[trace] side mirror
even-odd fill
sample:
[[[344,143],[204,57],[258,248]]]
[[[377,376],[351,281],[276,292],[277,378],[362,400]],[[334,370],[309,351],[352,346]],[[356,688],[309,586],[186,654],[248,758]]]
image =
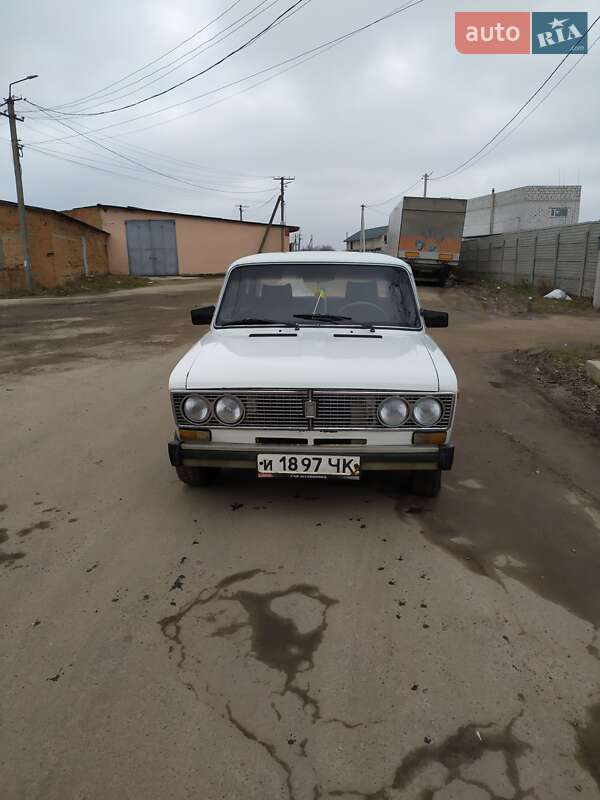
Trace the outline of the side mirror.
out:
[[[207,325],[211,323],[215,310],[215,305],[208,306],[194,309],[191,310],[191,319],[193,325]]]
[[[448,327],[448,313],[438,311],[422,309],[421,314],[427,328],[443,328]]]

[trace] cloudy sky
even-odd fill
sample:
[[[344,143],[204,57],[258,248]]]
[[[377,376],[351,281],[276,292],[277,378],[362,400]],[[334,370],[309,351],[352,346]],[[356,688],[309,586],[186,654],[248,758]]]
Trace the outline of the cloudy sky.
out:
[[[235,217],[237,203],[247,204],[246,218],[263,220],[269,216],[276,174],[296,177],[288,189],[288,222],[302,226],[304,238],[341,247],[345,234],[359,228],[361,203],[367,203],[367,226],[384,225],[394,201],[383,202],[406,189],[425,171],[442,176],[471,156],[506,122],[561,59],[553,55],[464,56],[454,48],[454,10],[548,10],[548,3],[481,0],[457,7],[440,0],[424,1],[284,73],[283,66],[250,79],[241,80],[348,32],[403,5],[402,0],[303,0],[294,14],[228,61],[177,89],[124,111],[94,116],[66,116],[113,109],[146,98],[211,65],[262,29],[293,4],[293,0],[105,0],[101,3],[77,0],[4,0],[0,71],[5,83],[35,72],[40,77],[19,87],[27,99],[51,111],[42,113],[21,101],[17,110],[26,117],[19,130],[25,149],[23,165],[26,202],[59,209],[98,202]],[[599,98],[598,92],[600,45],[584,57],[571,57],[556,78],[580,62],[540,107],[506,140],[462,174],[430,183],[431,195],[468,197],[527,184],[583,183],[581,220],[600,218]],[[0,119],[0,198],[15,199],[7,120]],[[561,0],[561,11],[593,11],[596,6]]]

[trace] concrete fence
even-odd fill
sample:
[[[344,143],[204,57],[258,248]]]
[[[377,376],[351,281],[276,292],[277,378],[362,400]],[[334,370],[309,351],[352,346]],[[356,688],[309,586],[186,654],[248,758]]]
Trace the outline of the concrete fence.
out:
[[[574,296],[593,297],[599,272],[600,246],[600,221],[547,229],[541,229],[508,234],[500,234],[464,239],[461,252],[460,273],[468,276],[516,284],[527,284],[561,289]]]

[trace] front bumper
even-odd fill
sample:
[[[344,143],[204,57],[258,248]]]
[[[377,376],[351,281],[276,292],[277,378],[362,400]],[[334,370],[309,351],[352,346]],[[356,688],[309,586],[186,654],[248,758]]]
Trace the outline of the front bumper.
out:
[[[201,466],[256,470],[258,454],[276,450],[277,453],[294,455],[351,456],[359,456],[361,460],[361,471],[423,470],[451,470],[453,462],[454,448],[451,444],[432,447],[364,446],[296,446],[216,443],[204,444],[185,444],[176,439],[167,444],[171,466]]]

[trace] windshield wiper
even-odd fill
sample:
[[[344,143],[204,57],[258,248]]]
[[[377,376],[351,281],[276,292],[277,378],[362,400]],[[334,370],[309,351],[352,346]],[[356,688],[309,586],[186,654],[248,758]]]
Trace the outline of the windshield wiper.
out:
[[[253,325],[274,325],[282,327],[297,327],[296,323],[290,322],[284,322],[268,319],[247,317],[223,323],[222,327]]]
[[[326,322],[350,322],[352,327],[367,328],[373,330],[375,326],[371,323],[365,323],[354,321],[352,317],[330,314],[325,314],[316,313],[312,314],[294,314],[293,317],[306,320],[312,320]]]
[[[352,317],[329,314],[313,313],[311,314],[294,314],[293,316],[294,318],[310,320],[319,320],[336,322],[339,321],[352,321]]]

